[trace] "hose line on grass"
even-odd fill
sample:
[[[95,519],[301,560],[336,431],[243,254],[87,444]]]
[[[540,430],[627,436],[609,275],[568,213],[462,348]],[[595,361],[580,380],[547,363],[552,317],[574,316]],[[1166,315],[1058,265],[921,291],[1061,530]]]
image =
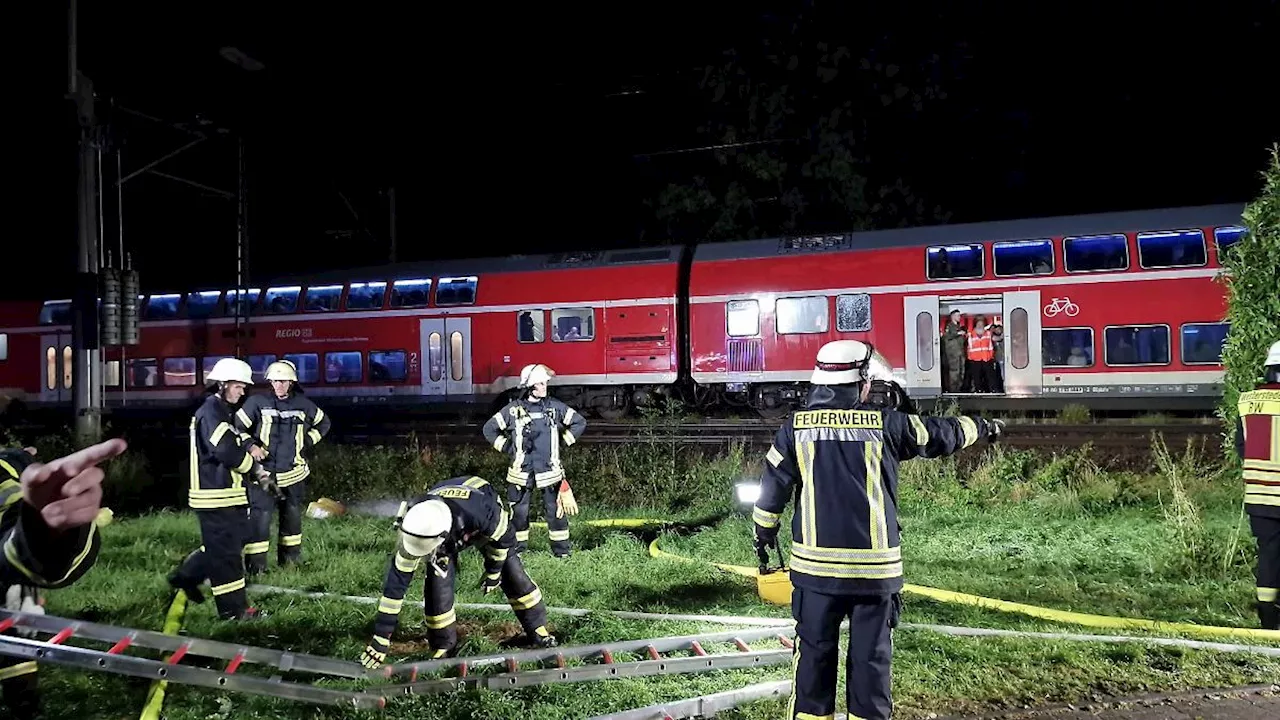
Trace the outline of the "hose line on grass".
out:
[[[168,681],[160,680],[154,680],[151,685],[139,720],[159,720]],[[167,613],[162,632],[167,635],[175,636],[179,634],[185,613],[187,598],[185,592],[178,590]]]

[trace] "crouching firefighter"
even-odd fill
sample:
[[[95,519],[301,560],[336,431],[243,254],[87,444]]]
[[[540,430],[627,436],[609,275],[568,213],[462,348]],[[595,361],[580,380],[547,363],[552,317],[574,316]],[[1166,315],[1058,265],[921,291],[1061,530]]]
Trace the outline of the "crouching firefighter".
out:
[[[245,361],[224,357],[206,376],[208,396],[192,418],[189,431],[189,477],[188,504],[195,512],[200,527],[202,546],[188,556],[168,578],[170,584],[194,602],[203,603],[204,597],[199,587],[205,579],[209,580],[219,616],[223,619],[247,619],[259,614],[247,604],[243,552],[248,529],[248,502],[246,475],[254,483],[268,476],[264,469],[256,465],[248,439],[233,429],[233,408],[241,401],[248,386],[253,385],[251,368]]]
[[[1256,571],[1256,606],[1262,629],[1280,630],[1280,340],[1270,347],[1265,363],[1264,382],[1254,390],[1241,394],[1238,401],[1239,416],[1236,431],[1237,452],[1242,461],[1245,488],[1244,505],[1259,550]]]
[[[484,564],[481,587],[486,595],[501,587],[524,630],[527,643],[536,647],[553,647],[557,643],[545,626],[547,613],[539,587],[529,578],[517,553],[512,552],[516,535],[499,491],[482,478],[463,476],[444,481],[425,493],[400,506],[396,521],[399,532],[397,549],[386,576],[376,618],[373,638],[360,657],[364,667],[375,668],[384,663],[407,591],[420,564],[425,563],[424,608],[432,659],[450,656],[456,651],[457,639],[454,601],[458,554],[473,545],[483,552]]]
[[[900,615],[903,572],[897,513],[898,463],[916,457],[937,457],[952,454],[985,437],[993,441],[1000,431],[999,423],[978,418],[925,418],[883,406],[901,399],[885,397],[880,406],[871,403],[873,348],[856,340],[828,342],[818,353],[805,409],[792,413],[779,430],[767,455],[761,492],[753,512],[757,553],[764,558],[767,547],[777,548],[780,515],[792,494],[798,499],[792,523],[790,578],[793,586],[792,611],[798,627],[793,662],[793,688],[787,718],[832,718],[835,711],[840,624],[847,618],[851,622],[846,663],[846,699],[850,717],[879,720],[891,717],[891,633]]]
[[[286,360],[271,363],[265,373],[273,393],[251,395],[235,414],[236,429],[251,436],[251,453],[271,475],[271,481],[262,486],[255,483],[249,486],[249,533],[244,550],[246,570],[251,575],[266,571],[272,513],[279,508],[277,562],[282,566],[299,562],[301,558],[302,532],[302,513],[306,503],[306,480],[310,474],[308,459],[313,449],[329,431],[331,421],[317,405],[304,395],[293,363]]]
[[[568,516],[578,513],[578,506],[564,474],[560,456],[562,445],[568,447],[580,438],[586,427],[585,417],[559,400],[548,396],[547,383],[555,375],[545,364],[526,365],[521,372],[520,383],[521,395],[488,420],[483,428],[484,437],[495,449],[508,455],[511,461],[507,474],[507,500],[512,509],[518,552],[526,550],[529,533],[529,514],[530,496],[536,491],[541,492],[553,555],[567,558],[571,551]]]

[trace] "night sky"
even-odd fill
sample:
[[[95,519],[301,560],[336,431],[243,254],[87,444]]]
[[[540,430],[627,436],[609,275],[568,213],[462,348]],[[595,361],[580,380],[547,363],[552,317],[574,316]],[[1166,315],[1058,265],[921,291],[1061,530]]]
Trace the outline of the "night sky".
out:
[[[972,221],[1250,200],[1257,192],[1268,145],[1280,138],[1280,112],[1272,108],[1280,2],[1198,3],[1194,13],[1154,3],[945,3],[941,11],[920,3],[794,2],[614,3],[508,11],[497,6],[369,10],[370,2],[336,11],[264,11],[259,4],[81,2],[79,63],[100,95],[99,112],[123,142],[126,174],[196,138],[171,124],[224,129],[155,169],[221,190],[236,191],[236,133],[244,134],[248,172],[251,272],[256,278],[385,262],[389,258],[387,188],[396,187],[400,260],[621,246],[692,239],[706,228],[658,222],[649,206],[667,183],[726,182],[725,153],[676,151],[706,146],[711,130],[733,120],[735,104],[698,85],[709,66],[731,66],[754,87],[785,87],[792,113],[779,133],[737,138],[781,140],[757,150],[789,162],[815,155],[816,144],[802,139],[834,99],[854,98],[846,113],[865,133],[858,145],[869,187],[907,187],[924,215],[899,212],[891,202],[859,221],[861,226]],[[10,206],[4,253],[8,262],[67,285],[74,267],[76,126],[66,99],[66,8],[50,3],[19,21],[24,49],[9,48]],[[181,290],[234,284],[236,202],[173,179],[143,173],[123,185],[124,237],[146,289]],[[796,232],[853,229],[848,214],[817,203],[790,220]],[[775,199],[752,189],[759,209],[749,234],[773,234],[785,227]],[[103,164],[107,247],[117,249],[114,161]],[[218,53],[236,46],[266,66],[258,72],[243,71]],[[807,63],[820,55],[838,60],[839,78],[824,77]],[[117,105],[164,120],[158,123],[109,107]],[[33,294],[9,282],[5,296]],[[870,77],[895,80],[871,90]]]

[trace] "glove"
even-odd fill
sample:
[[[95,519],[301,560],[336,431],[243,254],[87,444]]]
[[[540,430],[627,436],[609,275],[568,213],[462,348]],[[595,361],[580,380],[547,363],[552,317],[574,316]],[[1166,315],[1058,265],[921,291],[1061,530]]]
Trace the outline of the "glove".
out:
[[[1000,436],[1003,432],[1005,421],[997,419],[985,419],[987,427],[987,437],[989,443],[994,443],[998,441]]]
[[[777,538],[778,528],[774,528],[768,529],[757,526],[754,541],[754,546],[759,562],[760,568],[767,568],[769,561],[768,549],[771,547],[780,552]]]
[[[562,481],[557,498],[557,505],[556,518],[562,518],[566,515],[573,516],[577,515],[579,511],[578,505],[571,489],[567,481]]]
[[[16,584],[9,586],[5,596],[5,608],[10,611],[44,616],[45,612],[39,601],[38,589],[33,586]],[[38,632],[34,629],[30,628],[15,628],[14,632],[23,637],[34,638]]]
[[[386,653],[378,650],[371,644],[366,646],[361,655],[360,661],[363,667],[370,669],[376,669],[385,663]]]
[[[488,595],[492,592],[500,587],[500,577],[491,579],[487,577],[482,579],[481,589],[482,589],[484,595]]]

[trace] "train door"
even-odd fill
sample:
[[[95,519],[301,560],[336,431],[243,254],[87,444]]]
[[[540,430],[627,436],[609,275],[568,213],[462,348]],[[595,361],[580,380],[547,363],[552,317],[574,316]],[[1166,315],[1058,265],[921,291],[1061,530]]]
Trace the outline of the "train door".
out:
[[[40,361],[41,373],[40,400],[45,403],[70,402],[73,376],[73,357],[70,332],[42,335],[40,346]]]
[[[446,317],[420,320],[420,352],[423,359],[422,374],[423,394],[443,399],[472,396],[471,318]]]
[[[906,390],[915,398],[936,397],[942,393],[939,324],[939,297],[935,295],[904,297],[904,314],[906,349]]]
[[[1004,386],[1006,395],[1024,396],[1040,394],[1043,380],[1041,336],[1040,291],[1003,292],[1003,314],[1005,327]]]

